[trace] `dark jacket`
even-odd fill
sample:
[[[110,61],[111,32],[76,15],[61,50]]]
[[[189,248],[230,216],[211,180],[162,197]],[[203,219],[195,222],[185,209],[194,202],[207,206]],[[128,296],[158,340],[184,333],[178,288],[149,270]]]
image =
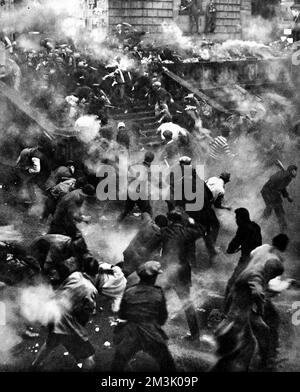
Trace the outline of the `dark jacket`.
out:
[[[115,328],[114,335],[114,343],[116,347],[115,357],[113,363],[113,369],[116,371],[122,371],[125,367],[126,363],[139,351],[143,351],[150,354],[159,363],[161,371],[175,371],[175,366],[166,344],[167,336],[161,327],[166,321],[168,317],[165,297],[161,287],[150,285],[141,282],[136,285],[126,290],[122,300],[119,314],[121,319],[126,320],[128,322],[120,324]]]
[[[123,253],[124,257],[124,271],[129,275],[135,271],[138,267],[140,265],[147,261],[151,260],[153,254],[160,247],[162,240],[160,228],[157,226],[148,213],[143,213],[143,223],[142,227],[135,236],[130,243],[126,249]]]
[[[165,297],[163,291],[160,287],[145,284],[141,282],[136,285],[126,290],[123,297],[120,308],[119,315],[121,319],[138,323],[142,323],[146,322],[155,324],[158,326],[162,325],[166,322],[168,314],[167,311]]]
[[[56,170],[52,172],[46,183],[46,190],[49,190],[61,182],[67,179],[74,178],[74,173],[72,173],[69,167],[61,166],[56,169]]]
[[[239,226],[235,236],[232,240],[228,246],[227,253],[231,254],[236,252],[240,248],[242,256],[249,256],[252,250],[262,245],[262,241],[261,230],[260,226],[254,222],[250,221],[243,225]]]
[[[39,263],[42,269],[47,271],[54,267],[61,261],[73,256],[71,249],[71,238],[67,236],[58,234],[48,234],[37,238],[31,243],[29,252],[31,256],[35,258]]]
[[[130,138],[128,134],[128,130],[124,129],[126,130],[119,130],[117,136],[116,141],[121,145],[125,147],[127,148],[125,149],[129,149],[130,145]]]
[[[240,313],[245,314],[249,311],[254,311],[259,314],[263,314],[263,308],[269,281],[274,278],[283,274],[284,270],[282,260],[277,251],[272,246],[266,245],[262,245],[254,250],[251,254],[251,258],[247,267],[237,278],[231,291],[232,299],[231,305],[229,313],[232,314]]]
[[[162,261],[164,268],[167,267],[169,271],[168,273],[169,279],[172,284],[180,283],[185,284],[191,284],[191,270],[192,254],[190,253],[190,249],[194,249],[195,241],[203,235],[203,229],[199,226],[186,226],[180,223],[174,223],[169,226],[161,230],[162,234]]]
[[[289,196],[287,189],[286,189],[293,179],[293,177],[290,172],[285,170],[286,171],[280,171],[271,176],[267,183],[263,187],[261,192],[264,199],[267,203],[273,204],[282,203],[282,198],[280,197],[288,198]]]
[[[49,234],[61,234],[69,236],[73,238],[81,234],[80,230],[77,227],[77,223],[82,222],[82,218],[81,209],[85,199],[84,195],[80,189],[77,189],[73,191],[62,197],[57,206],[50,227]]]

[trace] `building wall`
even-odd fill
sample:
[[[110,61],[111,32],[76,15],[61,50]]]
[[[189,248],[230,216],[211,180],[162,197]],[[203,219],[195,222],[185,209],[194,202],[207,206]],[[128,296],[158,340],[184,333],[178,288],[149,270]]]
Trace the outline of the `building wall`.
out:
[[[122,22],[127,22],[142,30],[148,31],[151,33],[159,34],[162,29],[162,24],[174,21],[186,33],[190,32],[190,21],[188,15],[179,15],[180,0],[109,0],[109,24],[111,28]],[[214,36],[219,39],[237,38],[241,38],[242,34],[242,27],[243,23],[251,14],[251,0],[215,0],[217,9],[217,13],[216,30]],[[200,28],[203,33],[205,24],[205,16],[200,16]],[[203,9],[205,10],[209,0],[202,0]]]
[[[5,3],[4,4],[0,6],[0,14],[2,10],[5,11],[11,9],[13,5],[14,1],[15,0],[5,0]]]
[[[142,30],[148,31],[151,33],[159,33],[162,29],[162,23],[167,22],[172,22],[174,17],[174,4],[179,3],[181,1],[173,0],[150,0],[152,1],[144,0],[109,0],[109,26],[112,28],[118,24],[124,22],[129,23]]]

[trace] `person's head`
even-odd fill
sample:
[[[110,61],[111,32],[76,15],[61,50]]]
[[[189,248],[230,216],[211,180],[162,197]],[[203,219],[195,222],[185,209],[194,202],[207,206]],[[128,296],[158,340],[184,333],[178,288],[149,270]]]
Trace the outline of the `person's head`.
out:
[[[189,94],[184,97],[184,101],[187,102],[188,102],[194,99],[194,95],[195,94],[191,93]]]
[[[91,184],[87,184],[83,186],[81,190],[84,196],[90,198],[95,196],[96,192],[94,186],[91,185]]]
[[[82,255],[86,253],[87,253],[88,250],[87,245],[83,237],[79,237],[73,240],[71,244],[72,252],[74,256],[78,255]]]
[[[76,189],[80,189],[87,184],[87,179],[85,177],[81,177],[76,180],[76,184],[75,185]]]
[[[154,222],[155,220],[155,224],[161,228],[168,226],[168,220],[166,216],[162,215],[158,215],[157,217],[156,215]]]
[[[267,280],[269,281],[283,274],[284,270],[284,268],[280,260],[268,260],[265,265],[264,273]]]
[[[285,234],[280,234],[276,236],[275,236],[272,241],[272,245],[277,249],[282,252],[283,252],[287,249],[289,242],[289,237]]]
[[[298,169],[296,165],[291,165],[289,166],[288,166],[287,170],[294,179],[297,175],[297,171]]]
[[[231,174],[226,172],[222,172],[224,173],[221,173],[220,177],[224,182],[225,184],[229,182],[230,182]]]
[[[126,129],[126,126],[124,122],[119,122],[118,125],[118,131],[121,131]]]
[[[238,226],[242,226],[244,224],[248,222],[250,222],[250,216],[249,211],[245,208],[239,208],[235,210],[236,220],[236,222]]]
[[[84,272],[91,277],[95,278],[98,273],[99,269],[99,264],[97,260],[94,257],[90,256],[85,258],[84,257],[83,266],[83,272]]]
[[[222,127],[221,132],[221,136],[226,137],[224,138],[228,138],[230,135],[230,129],[227,127]]]
[[[140,279],[143,283],[151,284],[155,284],[157,277],[161,272],[162,274],[161,264],[157,261],[148,261],[140,266],[137,271],[137,273]]]
[[[167,216],[169,221],[172,223],[182,223],[183,221],[183,217],[179,210],[175,210],[177,209],[170,211]]]
[[[192,159],[190,157],[186,156],[182,156],[181,158],[180,156],[179,162],[181,166],[190,166],[192,162]]]
[[[153,87],[156,91],[157,90],[161,88],[161,83],[158,81],[157,81],[153,83]]]
[[[74,175],[75,171],[75,164],[74,162],[70,160],[71,161],[67,161],[66,164],[66,166],[70,169],[71,173],[73,173]]]
[[[155,157],[154,153],[150,151],[147,151],[144,156],[144,163],[148,165],[149,167],[153,161]]]
[[[165,130],[162,135],[163,135],[163,136],[167,142],[171,141],[173,138],[173,133],[171,131],[167,130]]]

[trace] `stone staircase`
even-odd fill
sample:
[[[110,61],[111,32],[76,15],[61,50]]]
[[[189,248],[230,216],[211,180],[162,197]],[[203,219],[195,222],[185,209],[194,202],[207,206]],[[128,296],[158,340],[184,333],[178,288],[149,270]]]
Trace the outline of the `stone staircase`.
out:
[[[154,106],[148,106],[143,104],[132,106],[126,114],[123,110],[115,109],[110,113],[111,118],[117,123],[121,121],[125,123],[128,129],[136,129],[141,131],[135,134],[139,134],[136,138],[137,148],[138,144],[142,146],[154,147],[160,144],[160,137],[156,133],[158,127],[157,120],[155,116],[154,110]]]

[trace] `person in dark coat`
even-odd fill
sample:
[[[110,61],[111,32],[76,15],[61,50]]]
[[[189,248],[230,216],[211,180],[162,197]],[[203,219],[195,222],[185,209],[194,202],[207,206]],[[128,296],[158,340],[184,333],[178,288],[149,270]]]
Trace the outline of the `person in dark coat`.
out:
[[[59,166],[56,170],[52,172],[45,185],[46,193],[47,198],[46,199],[44,209],[42,216],[42,220],[46,220],[50,215],[54,214],[57,204],[60,198],[65,194],[73,190],[74,190],[76,181],[75,172],[75,165],[73,161],[68,161],[65,166]]]
[[[185,337],[190,340],[197,340],[200,335],[196,312],[190,297],[191,281],[191,264],[195,255],[191,255],[191,249],[195,250],[195,241],[203,235],[203,231],[202,227],[191,224],[185,224],[183,216],[179,211],[174,210],[167,215],[170,222],[169,226],[162,230],[162,264],[166,271],[165,288],[174,289],[183,305],[191,334]]]
[[[46,190],[50,190],[51,189],[58,184],[64,181],[72,178],[76,178],[75,169],[75,163],[72,161],[68,161],[64,166],[60,166],[55,170],[52,172],[46,183]]]
[[[93,198],[95,195],[95,189],[92,185],[88,184],[81,189],[76,189],[63,197],[58,204],[52,220],[48,234],[60,234],[70,236],[71,238],[75,238],[82,235],[77,226],[78,223],[88,221],[87,217],[82,215],[82,209],[84,201],[88,198]]]
[[[154,254],[160,247],[162,243],[161,229],[167,226],[168,222],[167,218],[163,215],[159,215],[153,220],[148,213],[143,213],[142,227],[135,236],[130,243],[123,253],[124,259],[124,263],[122,267],[125,277],[127,277],[138,269],[138,267],[147,261],[147,260],[154,259]]]
[[[129,150],[130,146],[130,138],[124,122],[120,122],[118,125],[118,131],[116,141],[122,146]]]
[[[206,17],[205,30],[205,34],[210,34],[215,32],[216,26],[217,9],[214,0],[210,0],[207,6],[206,11]]]
[[[248,210],[244,208],[240,208],[235,211],[236,217],[236,221],[238,228],[235,236],[229,244],[227,251],[228,254],[233,254],[241,251],[241,256],[237,265],[231,277],[228,282],[226,290],[225,301],[228,293],[234,282],[239,275],[247,266],[250,259],[250,254],[253,250],[262,245],[262,239],[261,230],[260,226],[256,223],[250,220],[250,215]]]
[[[88,249],[84,239],[81,236],[74,240],[67,236],[58,234],[48,234],[37,238],[30,244],[29,253],[39,264],[44,273],[53,280],[61,280],[66,274],[82,270],[82,259],[84,255],[88,254]]]
[[[273,210],[277,218],[281,232],[285,232],[287,228],[287,223],[285,217],[285,212],[283,206],[283,202],[282,197],[286,199],[292,204],[293,200],[290,196],[287,190],[287,187],[296,176],[297,174],[297,166],[291,164],[286,170],[282,170],[272,175],[265,185],[263,187],[261,191],[262,196],[266,205],[263,215],[265,219],[269,218]]]
[[[287,248],[289,241],[288,237],[284,234],[280,234],[273,239],[272,245],[265,244],[255,249],[251,254],[251,259],[247,267],[237,278],[234,283],[230,293],[231,299],[229,308],[225,318],[220,324],[216,330],[216,334],[218,345],[217,355],[219,356],[219,360],[212,370],[226,372],[239,372],[248,371],[255,352],[256,345],[258,345],[261,361],[261,369],[268,368],[271,360],[274,355],[274,341],[278,341],[278,332],[266,318],[265,311],[270,305],[270,300],[268,300],[268,289],[270,281],[282,275],[284,271],[282,254]]]
[[[127,364],[139,351],[143,351],[148,354],[156,360],[160,367],[161,372],[175,371],[175,367],[173,359],[166,344],[167,336],[161,327],[165,324],[168,316],[165,297],[163,291],[160,287],[155,285],[157,275],[162,272],[160,263],[155,261],[149,261],[138,268],[138,274],[140,278],[140,282],[136,285],[127,289],[124,294],[121,304],[119,313],[119,317],[127,322],[121,323],[115,328],[114,335],[114,342],[116,349],[112,365],[112,370],[116,372],[122,372]]]
[[[117,222],[122,222],[129,213],[134,209],[135,205],[137,205],[141,212],[144,213],[146,212],[152,216],[152,209],[149,198],[150,195],[146,195],[149,197],[147,199],[142,197],[138,198],[137,200],[133,200],[130,196],[129,192],[128,192],[124,210],[120,215]],[[146,188],[147,186],[149,191],[149,181],[151,170],[151,165],[155,157],[152,152],[145,152],[144,160],[142,164],[145,169],[145,175],[144,182]],[[134,172],[135,170],[132,171],[135,165],[132,165],[129,169],[129,180],[128,186],[130,189],[130,185],[135,178],[137,178],[138,174]],[[134,189],[135,192],[144,195],[141,189],[138,190]],[[139,176],[139,180],[141,178],[143,173]],[[132,175],[132,178],[130,178],[130,175]]]

